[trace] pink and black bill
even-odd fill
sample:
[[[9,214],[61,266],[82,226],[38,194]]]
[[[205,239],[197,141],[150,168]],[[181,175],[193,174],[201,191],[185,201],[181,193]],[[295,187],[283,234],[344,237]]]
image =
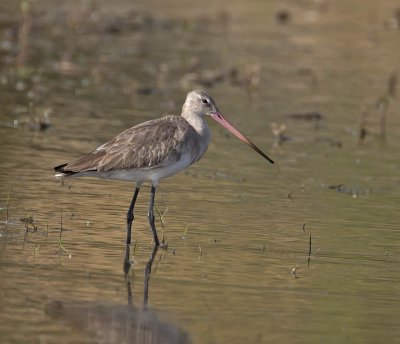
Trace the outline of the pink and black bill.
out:
[[[210,115],[212,118],[228,130],[233,134],[240,140],[248,145],[254,150],[268,161],[273,164],[275,162],[271,159],[263,152],[249,139],[244,135],[237,130],[222,114],[218,112],[211,112]]]

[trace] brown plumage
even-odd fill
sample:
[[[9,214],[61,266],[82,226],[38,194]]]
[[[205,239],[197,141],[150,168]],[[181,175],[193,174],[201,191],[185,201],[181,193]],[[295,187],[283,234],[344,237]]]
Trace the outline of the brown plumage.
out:
[[[60,172],[67,176],[72,174],[86,172],[108,172],[117,170],[132,169],[155,168],[161,167],[171,163],[179,161],[182,153],[185,149],[190,149],[193,157],[199,156],[200,145],[194,129],[183,117],[179,116],[169,115],[159,119],[151,120],[128,129],[124,131],[108,142],[99,147],[95,150],[86,154],[74,161],[55,167],[55,172]]]
[[[95,150],[71,162],[55,167],[56,177],[83,176],[91,176],[110,179],[116,179],[136,182],[136,188],[127,215],[127,231],[124,267],[125,274],[129,271],[130,264],[129,257],[131,238],[131,227],[133,219],[133,210],[142,182],[151,181],[151,194],[148,217],[153,234],[155,244],[160,245],[154,221],[154,201],[156,188],[160,180],[177,173],[200,159],[207,150],[210,139],[210,134],[205,117],[210,116],[271,163],[274,162],[247,138],[236,129],[219,111],[213,99],[205,91],[197,90],[189,93],[183,106],[181,116],[168,116],[142,123],[124,131],[108,142],[102,145]]]

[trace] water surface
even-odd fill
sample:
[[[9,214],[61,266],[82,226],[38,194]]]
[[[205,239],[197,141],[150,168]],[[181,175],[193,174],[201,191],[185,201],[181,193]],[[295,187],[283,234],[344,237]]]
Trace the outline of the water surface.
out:
[[[209,90],[223,113],[277,162],[273,167],[214,123],[210,123],[213,139],[205,158],[187,170],[159,184],[155,207],[164,215],[163,224],[168,240],[168,250],[159,250],[153,264],[149,293],[149,307],[157,316],[155,323],[167,324],[172,332],[188,334],[194,343],[339,343],[397,342],[399,337],[400,281],[399,209],[400,183],[400,124],[398,96],[388,80],[399,72],[400,50],[395,1],[251,2],[153,2],[118,1],[112,5],[102,1],[91,4],[39,1],[34,3],[27,60],[15,70],[20,12],[17,2],[1,3],[0,165],[2,172],[0,179],[0,303],[0,335],[4,343],[102,343],[108,311],[125,309],[130,297],[122,271],[126,211],[135,186],[128,183],[89,179],[59,182],[54,179],[52,167],[79,156],[101,144],[128,127],[166,113],[179,113],[187,91],[200,87]],[[136,245],[131,279],[133,307],[142,310],[145,266],[151,254],[151,235],[146,218],[149,188],[142,188],[136,207],[133,235]],[[271,123],[286,125],[281,142],[272,134]],[[296,113],[320,113],[321,120],[296,119]],[[359,142],[361,114],[366,113],[366,138]],[[45,310],[58,302],[64,306],[60,318]],[[50,128],[40,131],[45,111],[49,112]],[[96,318],[99,322],[79,321],[76,314]],[[108,324],[110,333],[122,325],[117,320]],[[278,13],[289,13],[287,22],[277,20]],[[381,117],[386,118],[386,131],[381,133]],[[311,236],[311,258],[308,265]]]

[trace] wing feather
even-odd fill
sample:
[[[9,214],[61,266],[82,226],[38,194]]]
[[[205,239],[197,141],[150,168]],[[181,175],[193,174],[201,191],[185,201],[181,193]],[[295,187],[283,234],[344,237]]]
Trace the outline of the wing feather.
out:
[[[62,172],[73,173],[93,171],[105,172],[124,169],[147,168],[156,168],[172,162],[178,161],[182,154],[190,150],[193,157],[195,157],[199,154],[200,148],[196,132],[186,120],[180,116],[167,116],[159,119],[148,121],[128,129],[119,134],[115,138],[99,147],[95,150],[68,164],[62,167]]]

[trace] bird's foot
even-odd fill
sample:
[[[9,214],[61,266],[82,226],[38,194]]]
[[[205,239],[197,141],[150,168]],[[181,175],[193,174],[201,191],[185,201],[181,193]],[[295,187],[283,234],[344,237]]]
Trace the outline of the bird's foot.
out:
[[[130,261],[124,261],[123,265],[123,269],[125,276],[127,276],[129,272],[130,268],[132,264]]]
[[[125,260],[123,264],[123,269],[125,276],[128,274],[131,267],[132,266],[137,262],[134,260]]]
[[[168,249],[168,242],[161,242],[163,243],[159,243],[158,247],[159,245],[159,248],[165,249]]]

